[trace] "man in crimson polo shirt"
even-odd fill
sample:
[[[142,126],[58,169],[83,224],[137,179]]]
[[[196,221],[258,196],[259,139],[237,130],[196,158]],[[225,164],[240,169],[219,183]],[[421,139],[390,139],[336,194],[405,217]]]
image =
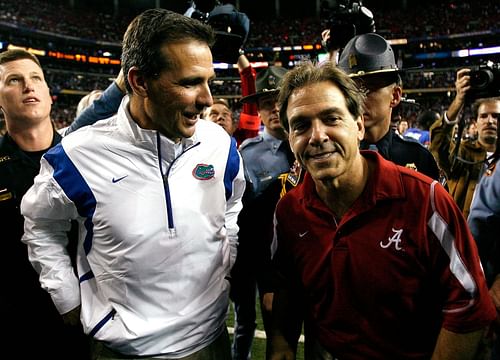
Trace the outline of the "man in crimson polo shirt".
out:
[[[308,64],[297,67],[285,75],[279,97],[281,122],[289,132],[289,140],[295,156],[307,171],[304,181],[284,196],[277,206],[273,260],[281,277],[273,301],[273,325],[268,344],[269,360],[294,359],[296,346],[302,320],[306,319],[310,348],[305,350],[316,359],[473,359],[484,335],[497,314],[489,296],[475,244],[462,213],[442,186],[436,181],[422,174],[387,161],[375,151],[359,151],[358,146],[364,135],[362,108],[364,97],[350,78],[330,63],[318,67]]]

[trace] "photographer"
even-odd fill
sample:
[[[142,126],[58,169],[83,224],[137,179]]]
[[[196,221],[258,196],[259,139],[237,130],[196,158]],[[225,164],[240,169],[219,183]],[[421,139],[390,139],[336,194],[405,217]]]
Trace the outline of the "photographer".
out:
[[[464,107],[474,99],[470,96],[471,86],[470,69],[460,69],[457,73],[455,98],[444,115],[433,124],[430,129],[431,140],[430,149],[447,178],[448,190],[467,218],[475,187],[487,165],[487,159],[496,149],[497,128],[498,116],[500,112],[500,97],[476,99],[472,105],[472,110],[477,123],[478,133],[477,139],[471,139],[452,141],[453,135],[453,129],[456,124],[462,125],[459,116]],[[457,139],[461,139],[460,129]]]
[[[343,49],[350,39],[357,35],[375,32],[375,23],[373,13],[363,5],[361,1],[356,1],[352,2],[348,0],[346,1],[338,1],[337,6],[330,15],[329,24],[329,28],[322,31],[321,35],[323,48],[328,52],[328,59],[336,64],[340,51]]]

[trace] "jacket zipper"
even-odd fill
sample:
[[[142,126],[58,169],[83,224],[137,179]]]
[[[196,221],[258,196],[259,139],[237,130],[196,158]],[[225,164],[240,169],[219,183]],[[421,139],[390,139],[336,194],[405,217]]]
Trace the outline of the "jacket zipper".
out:
[[[168,179],[170,171],[177,160],[184,154],[188,151],[201,144],[201,142],[196,143],[182,151],[180,155],[175,158],[167,169],[166,173],[163,172],[162,160],[161,153],[161,137],[159,132],[157,132],[157,144],[159,163],[160,174],[162,177],[166,202],[167,210],[168,229],[169,235],[172,238],[176,236],[176,231],[174,223],[172,206],[169,185]]]

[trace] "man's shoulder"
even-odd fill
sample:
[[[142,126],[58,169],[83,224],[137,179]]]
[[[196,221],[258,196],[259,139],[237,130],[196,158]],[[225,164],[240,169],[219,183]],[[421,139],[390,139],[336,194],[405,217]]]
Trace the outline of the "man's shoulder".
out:
[[[17,146],[13,140],[7,135],[2,135],[4,136],[0,136],[0,163],[4,163],[18,156],[21,151]]]
[[[393,141],[397,144],[404,147],[410,148],[413,150],[425,152],[430,154],[430,151],[420,142],[414,138],[410,137],[402,136],[395,134],[393,137]]]
[[[249,149],[253,147],[258,144],[263,143],[264,137],[260,134],[255,137],[247,139],[243,141],[239,148],[241,152]]]

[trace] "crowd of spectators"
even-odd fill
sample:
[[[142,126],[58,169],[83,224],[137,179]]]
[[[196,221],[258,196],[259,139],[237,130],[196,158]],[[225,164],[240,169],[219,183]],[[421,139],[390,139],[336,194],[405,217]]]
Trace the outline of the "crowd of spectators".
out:
[[[410,38],[429,37],[489,30],[498,31],[500,20],[500,6],[498,2],[492,1],[475,2],[468,0],[461,2],[438,2],[431,7],[424,4],[413,5],[411,9],[403,10],[395,7],[381,11],[372,8],[376,24],[377,32],[389,39],[394,38]],[[72,10],[66,1],[57,0],[45,3],[41,6],[36,0],[1,0],[0,5],[0,21],[27,28],[98,41],[119,43],[128,24],[135,14],[121,10],[119,14],[101,13],[87,9]],[[278,21],[251,19],[251,29],[246,48],[279,46],[321,42],[320,33],[322,29],[328,28],[333,9],[322,9],[320,18],[282,19]]]
[[[87,45],[103,41],[119,45],[127,25],[135,14],[120,10],[120,14],[98,13],[89,9],[71,9],[67,1],[57,0],[45,3],[41,7],[36,0],[0,0],[0,32],[3,41],[11,42],[13,37],[19,42],[25,42],[34,47],[57,48],[62,42],[54,37],[54,43],[43,38],[31,37],[26,33],[10,32],[9,25],[28,31],[34,30],[45,35],[53,33],[60,39],[61,35],[72,39],[76,37],[89,42],[86,46],[83,42],[64,41],[64,46],[69,51],[94,55],[100,55],[103,48]],[[438,3],[431,7],[412,8],[407,10],[396,9],[379,11],[372,9],[376,22],[377,32],[388,39],[404,37],[411,38],[444,36],[479,31],[490,31],[494,33],[500,31],[498,24],[500,20],[500,5],[493,1],[487,1],[472,5],[471,1],[453,3],[449,2]],[[53,118],[59,126],[64,127],[73,119],[75,107],[82,95],[95,89],[105,89],[118,71],[117,67],[104,68],[90,65],[76,69],[65,63],[54,61],[45,65],[47,79],[54,97]],[[245,49],[312,43],[320,43],[320,30],[329,27],[332,11],[323,1],[320,18],[289,19],[285,21],[271,21],[251,19],[251,29]],[[416,99],[421,106],[441,111],[449,105],[451,95],[449,90],[454,88],[456,66],[451,64],[444,68],[421,69],[403,73],[405,89],[422,89],[423,93],[410,93],[408,96]],[[236,70],[218,70],[218,79],[211,84],[214,96],[231,99],[237,112],[238,108],[235,100],[240,94],[239,78]],[[456,49],[470,44],[471,38],[451,37],[445,44]],[[416,44],[409,44],[405,51],[438,51],[431,41],[426,48],[416,48]],[[416,107],[408,107],[403,115],[410,121],[415,118],[418,111]],[[426,93],[426,89],[434,91],[433,97]]]

